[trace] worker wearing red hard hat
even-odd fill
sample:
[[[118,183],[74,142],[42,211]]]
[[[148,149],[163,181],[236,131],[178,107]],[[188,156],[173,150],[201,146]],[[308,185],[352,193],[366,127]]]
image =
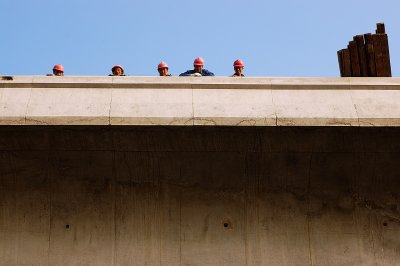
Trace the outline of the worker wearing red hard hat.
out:
[[[200,57],[199,57],[195,59],[193,65],[194,65],[194,69],[193,70],[189,70],[185,72],[180,74],[179,76],[214,76],[214,73],[211,72],[206,69],[202,68],[204,67],[204,60]]]
[[[172,76],[172,75],[168,73],[168,68],[169,70],[167,63],[166,63],[162,61],[158,64],[158,68],[159,76]]]
[[[121,65],[117,65],[113,66],[111,70],[112,72],[113,73],[108,76],[125,76],[124,69]]]
[[[54,64],[53,71],[53,75],[56,76],[64,76],[64,67],[60,64],[56,64],[55,66]]]
[[[236,59],[238,60],[235,60],[233,64],[234,70],[235,73],[230,77],[242,77],[246,76],[242,73],[244,68],[244,62],[240,59]]]

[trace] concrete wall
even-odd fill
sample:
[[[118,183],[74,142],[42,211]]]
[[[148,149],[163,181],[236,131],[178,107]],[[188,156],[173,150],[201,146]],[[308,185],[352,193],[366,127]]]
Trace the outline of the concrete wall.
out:
[[[69,126],[1,126],[0,131],[0,265],[400,265],[400,128],[364,127],[215,127]]]
[[[0,80],[0,125],[134,125],[237,126],[400,126],[400,78],[246,78],[212,77],[197,78],[189,77],[14,77],[13,80]]]
[[[0,265],[304,265],[400,265],[400,90],[400,78],[240,78],[80,77],[14,77],[0,79]]]

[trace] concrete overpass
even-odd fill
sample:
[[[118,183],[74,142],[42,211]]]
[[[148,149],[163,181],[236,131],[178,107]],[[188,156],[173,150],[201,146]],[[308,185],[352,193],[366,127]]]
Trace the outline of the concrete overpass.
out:
[[[400,265],[400,78],[267,78],[97,77],[35,77],[31,76],[0,80],[0,265]]]

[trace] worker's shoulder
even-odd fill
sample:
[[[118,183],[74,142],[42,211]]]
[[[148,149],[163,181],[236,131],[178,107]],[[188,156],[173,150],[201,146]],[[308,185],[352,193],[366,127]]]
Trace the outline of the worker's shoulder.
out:
[[[203,69],[202,71],[202,75],[205,76],[214,76],[214,73],[206,69]]]

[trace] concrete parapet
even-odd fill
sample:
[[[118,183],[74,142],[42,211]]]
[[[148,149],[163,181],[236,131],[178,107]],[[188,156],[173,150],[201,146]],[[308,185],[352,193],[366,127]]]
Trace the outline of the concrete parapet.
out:
[[[5,125],[180,125],[269,126],[400,126],[400,78],[233,78],[221,77],[203,78],[181,77],[35,77],[15,77],[11,80],[0,80],[0,124]]]

